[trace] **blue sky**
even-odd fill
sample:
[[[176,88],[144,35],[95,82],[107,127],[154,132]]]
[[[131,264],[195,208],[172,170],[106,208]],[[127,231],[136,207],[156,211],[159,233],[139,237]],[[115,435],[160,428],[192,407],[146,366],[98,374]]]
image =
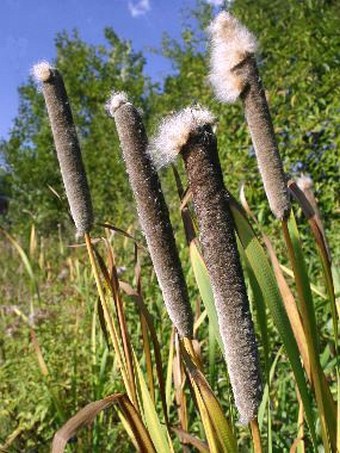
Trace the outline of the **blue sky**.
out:
[[[131,40],[134,50],[142,50],[146,53],[147,61],[146,72],[151,75],[153,79],[160,80],[170,70],[169,62],[160,56],[153,55],[146,51],[150,47],[159,47],[162,35],[165,31],[174,37],[179,37],[183,11],[192,7],[196,4],[196,0],[0,0],[0,137],[6,138],[18,108],[18,98],[17,87],[26,80],[33,64],[42,59],[52,59],[54,55],[54,37],[57,32],[64,30],[78,29],[83,40],[95,44],[104,43],[103,32],[104,26],[112,26],[121,38]],[[224,0],[205,0],[217,7],[222,4]]]

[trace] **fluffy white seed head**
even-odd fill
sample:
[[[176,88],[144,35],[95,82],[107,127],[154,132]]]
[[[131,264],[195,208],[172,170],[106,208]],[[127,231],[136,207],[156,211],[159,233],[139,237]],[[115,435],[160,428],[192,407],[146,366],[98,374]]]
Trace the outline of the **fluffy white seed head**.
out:
[[[302,174],[297,180],[297,184],[299,188],[303,191],[308,190],[313,188],[313,181],[310,176]]]
[[[149,147],[149,152],[156,168],[160,168],[168,165],[172,163],[180,152],[182,148],[187,142],[191,134],[204,125],[213,125],[216,119],[210,111],[199,106],[194,107],[188,107],[178,112],[163,119],[159,126],[158,133],[153,139]]]
[[[114,117],[115,113],[119,107],[129,102],[127,94],[124,92],[112,92],[111,96],[106,104],[106,109],[110,116]]]
[[[50,63],[44,60],[34,65],[32,69],[32,74],[36,81],[39,82],[47,82],[49,78],[50,78],[52,74],[53,68]]]
[[[213,20],[208,29],[211,47],[209,80],[213,87],[216,96],[220,101],[230,103],[235,102],[243,90],[244,86],[244,81],[232,70],[239,64],[250,54],[254,54],[257,48],[257,44],[255,36],[233,16],[229,12],[223,11]]]

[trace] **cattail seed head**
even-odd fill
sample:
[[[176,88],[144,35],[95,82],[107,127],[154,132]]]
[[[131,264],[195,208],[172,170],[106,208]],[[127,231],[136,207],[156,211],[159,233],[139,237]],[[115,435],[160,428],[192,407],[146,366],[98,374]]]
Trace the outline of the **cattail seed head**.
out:
[[[240,414],[241,423],[247,423],[256,417],[258,407],[261,401],[262,393],[257,346],[239,257],[237,249],[233,220],[228,203],[228,193],[225,188],[217,151],[216,138],[209,123],[203,124],[199,121],[195,122],[195,109],[187,109],[174,117],[172,121],[176,125],[175,118],[181,118],[185,124],[190,124],[190,129],[186,130],[187,142],[182,144],[180,151],[184,161],[191,191],[195,210],[199,224],[200,236],[204,258],[211,280],[225,356],[236,405]],[[164,152],[162,144],[165,138],[161,136],[165,128],[164,123],[158,138],[153,141],[162,147],[159,151]],[[198,115],[201,119],[201,108]],[[211,118],[207,111],[206,117]],[[154,149],[153,156],[158,151]]]
[[[256,37],[251,33],[235,18],[230,13],[223,11],[218,15],[208,28],[211,42],[211,55],[209,79],[214,89],[216,96],[220,101],[230,103],[235,102],[245,87],[245,81],[241,79],[234,73],[233,69],[245,59],[249,55],[255,53],[257,46]]]
[[[49,78],[53,75],[53,69],[48,61],[42,61],[41,62],[34,65],[32,69],[32,73],[37,82],[47,82]]]
[[[309,203],[313,209],[313,213],[315,217],[315,220],[323,237],[325,246],[330,264],[332,260],[332,255],[324,228],[320,211],[318,205],[317,199],[315,198],[314,189],[313,191],[314,185],[312,178],[307,175],[303,174],[297,179],[296,183],[300,190],[303,192]]]
[[[82,160],[80,148],[69,102],[62,77],[57,69],[53,68],[48,62],[44,61],[33,66],[32,72],[37,81],[42,82],[42,91],[44,96],[52,131],[56,150],[64,185],[70,208],[71,214],[79,234],[88,233],[91,229],[93,221],[93,215],[91,197],[85,171]]]
[[[312,190],[314,185],[313,182],[312,178],[309,176],[304,174],[300,174],[302,175],[297,179],[297,184],[299,188],[303,191],[308,190]]]
[[[114,115],[117,109],[121,106],[129,102],[127,96],[125,92],[116,92],[118,93],[113,93],[106,105],[106,109],[111,116],[114,117]]]
[[[139,112],[127,99],[125,93],[113,93],[107,105],[108,111],[114,118],[130,182],[136,201],[139,220],[147,242],[148,247],[167,310],[172,321],[182,337],[193,337],[193,316],[188,296],[187,289],[178,253],[168,212],[157,173],[151,161],[148,151],[148,139]]]
[[[312,207],[317,217],[321,217],[319,211],[316,199],[315,198],[313,188],[314,186],[312,178],[310,176],[302,174],[296,181],[296,183],[299,188],[304,194],[308,201]]]
[[[253,35],[235,18],[230,13],[222,12],[214,20],[209,28],[211,47],[211,68],[209,77],[218,99],[224,102],[234,102],[238,97],[242,99],[246,117],[264,186],[271,210],[276,217],[281,220],[285,219],[289,216],[290,204],[286,181],[281,160],[279,154],[270,114],[265,94],[259,74],[254,56],[256,49],[256,41]]]
[[[161,168],[170,164],[176,160],[178,154],[186,143],[189,137],[190,131],[206,124],[214,124],[215,120],[214,116],[209,111],[198,106],[191,108],[186,108],[173,115],[170,115],[161,122],[159,126],[159,130],[157,135],[152,142],[149,150],[152,155],[152,159],[156,167],[157,168]],[[154,148],[157,152],[153,153]]]

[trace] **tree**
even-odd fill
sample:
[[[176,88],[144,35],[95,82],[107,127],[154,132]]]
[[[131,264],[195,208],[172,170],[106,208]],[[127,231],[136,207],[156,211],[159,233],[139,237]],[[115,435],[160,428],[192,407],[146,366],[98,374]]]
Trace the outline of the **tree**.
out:
[[[63,74],[80,140],[98,221],[124,219],[131,220],[130,210],[128,205],[131,198],[124,171],[112,120],[108,118],[104,107],[111,90],[124,90],[128,92],[131,99],[148,114],[147,99],[149,92],[152,88],[150,81],[144,76],[143,71],[145,61],[142,54],[133,52],[130,43],[121,41],[110,27],[104,30],[107,46],[91,46],[82,41],[76,31],[70,36],[66,33],[59,33],[56,38],[56,58],[54,63]],[[8,141],[1,144],[1,150],[10,168],[11,218],[15,225],[21,227],[32,221],[30,217],[46,232],[56,231],[57,223],[63,223],[67,216],[66,203],[63,203],[64,196],[49,124],[43,98],[31,76],[27,83],[19,88],[20,98],[20,109]],[[61,194],[63,209],[60,200],[54,193]]]
[[[205,30],[214,9],[203,0],[199,0],[196,8],[187,14],[187,21],[183,28],[182,38],[179,42],[165,37],[162,52],[173,63],[174,73],[165,78],[162,90],[157,90],[143,74],[144,60],[142,55],[133,51],[130,44],[119,39],[111,28],[105,30],[107,46],[90,46],[83,42],[76,33],[71,36],[63,33],[56,37],[56,64],[64,75],[80,137],[98,219],[107,218],[126,227],[131,220],[131,195],[125,175],[112,122],[106,116],[103,106],[111,89],[124,89],[138,106],[143,106],[146,121],[150,131],[164,114],[197,101],[212,109],[218,119],[218,135],[220,154],[227,185],[236,195],[241,181],[245,180],[254,190],[250,197],[265,221],[271,215],[260,182],[253,151],[240,104],[225,106],[217,103],[207,82],[208,64],[206,36]],[[336,150],[339,145],[339,110],[336,96],[339,91],[338,51],[339,45],[337,2],[329,0],[309,0],[305,2],[269,0],[234,0],[231,10],[257,35],[260,45],[259,57],[261,73],[268,96],[285,170],[295,176],[302,171],[312,175],[328,230],[339,209],[336,195],[338,166]],[[28,220],[21,216],[22,206],[33,215],[35,221],[49,228],[60,221],[60,206],[49,190],[49,185],[62,194],[61,183],[55,160],[50,130],[42,98],[31,80],[20,88],[21,103],[19,113],[9,140],[0,146],[11,167],[12,215],[21,225]],[[170,198],[174,197],[172,173],[168,171],[166,190]]]
[[[261,0],[256,2],[249,0],[234,0],[231,11],[258,37],[260,69],[267,93],[280,150],[286,172],[294,177],[304,172],[312,176],[328,231],[339,212],[339,201],[337,195],[339,155],[335,152],[339,147],[340,112],[338,101],[340,92],[339,53],[340,38],[338,32],[339,12],[337,1],[311,0],[306,2]],[[156,101],[156,112],[166,112],[197,100],[212,109],[218,119],[217,133],[219,144],[219,150],[227,186],[236,194],[242,180],[255,189],[251,200],[265,220],[270,214],[259,177],[249,134],[245,125],[241,104],[223,105],[217,103],[207,82],[208,66],[205,29],[209,23],[212,15],[212,8],[201,0],[191,16],[191,21],[183,31],[182,42],[174,41],[166,37],[163,52],[172,60],[175,74],[167,77],[164,86],[164,92]],[[334,235],[333,245],[338,243]]]

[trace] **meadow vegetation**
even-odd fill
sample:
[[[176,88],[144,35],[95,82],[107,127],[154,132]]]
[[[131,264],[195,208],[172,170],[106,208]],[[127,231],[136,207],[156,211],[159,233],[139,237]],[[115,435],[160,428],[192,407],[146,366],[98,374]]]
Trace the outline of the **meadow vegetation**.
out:
[[[73,113],[94,207],[94,226],[90,238],[76,237],[59,169],[44,98],[31,75],[20,89],[20,109],[8,138],[0,143],[7,167],[0,173],[0,192],[10,200],[8,213],[1,216],[0,247],[2,258],[0,314],[0,451],[49,451],[54,434],[74,415],[91,402],[102,400],[98,406],[90,406],[74,424],[88,427],[63,432],[59,440],[71,438],[66,451],[130,451],[136,448],[153,451],[260,451],[256,427],[240,425],[229,381],[209,277],[199,244],[196,217],[186,190],[185,165],[181,161],[159,173],[174,232],[194,317],[194,339],[180,338],[172,327],[140,226],[114,123],[104,108],[111,92],[126,92],[130,101],[143,111],[142,121],[150,138],[154,135],[163,117],[186,106],[205,105],[218,120],[215,128],[224,183],[231,195],[229,202],[237,233],[237,240],[258,344],[264,394],[257,417],[263,451],[337,451],[335,402],[339,394],[336,296],[340,293],[339,260],[339,148],[339,14],[336,0],[293,1],[234,0],[232,13],[255,34],[259,41],[258,66],[265,87],[284,170],[289,175],[292,212],[285,225],[273,216],[264,192],[241,102],[229,106],[218,103],[207,80],[209,68],[206,29],[213,16],[213,9],[203,1],[183,18],[183,33],[180,42],[165,36],[160,52],[172,61],[173,69],[160,86],[144,74],[145,57],[133,50],[133,43],[122,41],[110,27],[104,30],[106,45],[89,45],[75,32],[57,34],[55,66],[63,76]],[[310,175],[318,208],[309,203],[294,182],[302,173]],[[107,316],[111,317],[120,345],[115,347]]]

